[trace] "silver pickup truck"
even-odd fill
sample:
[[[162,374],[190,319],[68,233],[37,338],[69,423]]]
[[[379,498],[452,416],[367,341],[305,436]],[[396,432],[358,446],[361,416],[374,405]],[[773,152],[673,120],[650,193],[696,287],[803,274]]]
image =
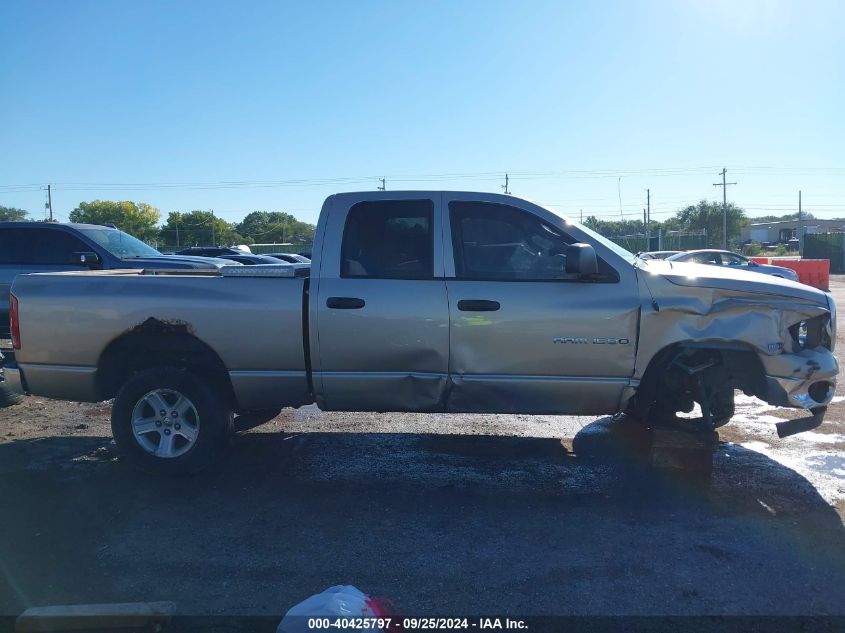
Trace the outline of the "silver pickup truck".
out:
[[[133,463],[164,472],[194,471],[214,461],[232,428],[234,415],[271,416],[281,408],[315,402],[323,410],[591,414],[626,412],[647,424],[712,430],[732,418],[735,388],[776,405],[806,409],[818,425],[833,394],[838,367],[832,352],[835,339],[835,306],[830,296],[809,286],[754,273],[694,264],[640,260],[612,242],[550,209],[507,195],[440,191],[343,193],[326,199],[317,225],[312,264],[224,268],[219,272],[133,270],[20,275],[11,289],[11,312],[15,357],[6,368],[6,380],[28,393],[83,402],[115,398],[111,422],[117,445]],[[701,415],[677,415],[692,412],[697,402]]]

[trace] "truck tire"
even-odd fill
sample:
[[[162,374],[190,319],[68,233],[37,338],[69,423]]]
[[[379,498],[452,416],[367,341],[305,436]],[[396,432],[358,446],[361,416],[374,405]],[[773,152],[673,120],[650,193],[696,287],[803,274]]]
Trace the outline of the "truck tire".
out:
[[[206,381],[187,371],[170,367],[161,367],[144,370],[134,374],[121,388],[114,402],[111,419],[113,436],[119,449],[129,463],[146,471],[158,474],[196,473],[214,462],[221,454],[231,430],[233,415],[226,404]]]
[[[11,390],[5,382],[0,382],[0,408],[3,408],[16,405],[20,403],[22,399],[20,395]]]
[[[281,408],[258,410],[250,411],[237,415],[234,420],[234,431],[239,432],[246,431],[266,423],[276,418],[282,412]]]

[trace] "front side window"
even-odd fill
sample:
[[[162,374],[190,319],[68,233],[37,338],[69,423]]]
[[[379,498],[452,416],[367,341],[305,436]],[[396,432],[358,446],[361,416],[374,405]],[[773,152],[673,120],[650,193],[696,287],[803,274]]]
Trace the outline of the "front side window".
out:
[[[705,252],[703,253],[697,253],[692,255],[688,261],[691,261],[695,263],[716,265],[720,265],[721,261],[718,254],[714,253]]]
[[[723,264],[731,266],[749,266],[749,260],[734,254],[721,254]]]
[[[576,279],[577,275],[566,272],[566,250],[575,240],[543,222],[533,214],[505,205],[475,202],[451,202],[450,215],[457,278],[501,280],[556,280],[569,278]]]
[[[396,279],[429,279],[433,277],[433,203],[429,200],[411,200],[407,201],[379,201],[358,203],[351,208],[347,217],[341,253],[341,277]]]

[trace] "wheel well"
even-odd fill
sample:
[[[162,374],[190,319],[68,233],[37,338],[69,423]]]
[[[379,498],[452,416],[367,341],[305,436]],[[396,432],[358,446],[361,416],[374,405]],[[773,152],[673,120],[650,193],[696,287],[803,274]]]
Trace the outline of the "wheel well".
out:
[[[101,354],[98,364],[96,380],[99,397],[103,399],[113,398],[133,373],[154,367],[169,366],[185,369],[208,381],[221,391],[233,405],[236,401],[228,372],[223,362],[214,350],[192,333],[188,323],[172,322],[149,318],[141,324],[112,341]]]
[[[648,365],[632,402],[632,410],[643,416],[648,415],[648,409],[654,401],[666,371],[675,360],[684,356],[695,357],[697,362],[713,360],[727,370],[727,379],[724,386],[742,390],[746,394],[764,397],[766,389],[764,368],[756,351],[748,345],[741,343],[715,343],[700,344],[692,342],[683,342],[667,346],[654,355]]]

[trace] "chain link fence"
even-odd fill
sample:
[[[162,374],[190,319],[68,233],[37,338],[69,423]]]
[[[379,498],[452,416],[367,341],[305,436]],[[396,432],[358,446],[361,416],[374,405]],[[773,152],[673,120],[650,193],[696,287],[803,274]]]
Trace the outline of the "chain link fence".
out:
[[[646,251],[669,250],[675,250],[679,251],[701,249],[708,248],[707,233],[706,228],[698,231],[669,231],[665,232],[659,231],[657,235],[652,235],[647,238],[644,234],[639,234],[616,236],[606,236],[612,241],[633,253]]]

